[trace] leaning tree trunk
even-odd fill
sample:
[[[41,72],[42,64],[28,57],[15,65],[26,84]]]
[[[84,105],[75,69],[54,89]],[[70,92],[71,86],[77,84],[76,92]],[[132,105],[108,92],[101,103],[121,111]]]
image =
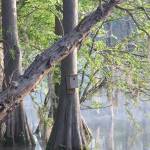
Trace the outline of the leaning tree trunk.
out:
[[[79,94],[78,89],[75,89],[75,93],[73,94],[67,94],[66,87],[66,76],[69,75],[73,74],[77,74],[77,49],[75,49],[71,54],[61,61],[61,81],[60,90],[59,103],[57,111],[56,118],[52,131],[47,147],[47,150],[61,150],[64,146],[66,150],[79,150],[83,148],[83,146],[88,144],[88,142],[85,136],[85,133],[83,128],[82,119],[80,111]],[[78,1],[76,0],[64,0],[63,3],[63,21],[64,33],[66,34],[77,25],[78,17]]]
[[[3,90],[5,90],[11,84],[13,80],[17,80],[18,78],[21,74],[22,69],[21,52],[19,46],[18,38],[17,21],[16,4],[16,0],[2,0],[2,29],[4,45],[4,75],[5,73],[3,84]],[[6,121],[6,131],[3,138],[6,142],[2,143],[5,145],[11,145],[15,146],[16,142],[18,144],[26,144],[24,145],[34,144],[33,136],[29,128],[29,127],[26,115],[25,110],[24,102],[22,102],[20,106],[17,109],[10,113],[5,117]]]

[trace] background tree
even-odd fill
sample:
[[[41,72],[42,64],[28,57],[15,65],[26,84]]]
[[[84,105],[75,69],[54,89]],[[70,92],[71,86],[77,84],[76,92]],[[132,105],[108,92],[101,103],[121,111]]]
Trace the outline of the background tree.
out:
[[[77,50],[75,49],[71,54],[61,61],[61,79],[60,92],[59,101],[56,118],[49,141],[47,148],[48,149],[62,149],[61,145],[62,146],[63,146],[67,149],[81,149],[83,146],[88,144],[85,137],[82,122],[80,111],[80,106],[78,89],[75,89],[75,93],[71,94],[67,94],[66,80],[66,76],[69,75],[73,74],[77,74]],[[63,3],[63,24],[65,36],[72,29],[77,25],[78,17],[78,1],[76,0],[64,0]]]
[[[19,46],[18,34],[17,25],[16,1],[17,0],[10,0],[8,1],[2,0],[2,26],[4,50],[4,73],[3,90],[4,90],[8,87],[12,86],[14,84],[13,81],[18,79],[21,74],[22,66],[21,52]],[[14,146],[17,144],[23,144],[28,145],[32,144],[33,145],[35,144],[32,133],[31,132],[28,123],[25,111],[24,102],[22,102],[20,106],[15,110],[7,115],[5,119],[6,119],[6,131],[4,135],[2,135],[2,140],[4,145],[8,145],[9,144]]]
[[[51,129],[55,120],[56,116],[56,112],[58,104],[59,97],[60,85],[59,79],[61,75],[60,74],[60,65],[57,65],[52,72],[47,75],[47,77],[46,82],[48,83],[47,86],[49,87],[46,87],[44,86],[45,89],[48,88],[48,92],[46,93],[43,105],[41,108],[39,104],[39,110],[45,110],[45,113],[42,113],[46,116],[40,115],[40,119],[39,123],[35,132],[38,135],[41,130],[41,138],[44,139],[45,139],[46,143],[49,139],[50,133],[51,133]],[[57,13],[59,12],[54,13],[53,11],[53,13],[55,16],[55,34],[58,35],[58,38],[56,35],[55,39],[56,41],[60,38],[59,36],[62,36],[63,30],[61,18],[61,14]],[[61,4],[57,4],[56,6],[56,10],[59,11],[61,11]],[[49,104],[50,102],[50,106],[49,108]],[[35,100],[36,102],[36,99]]]

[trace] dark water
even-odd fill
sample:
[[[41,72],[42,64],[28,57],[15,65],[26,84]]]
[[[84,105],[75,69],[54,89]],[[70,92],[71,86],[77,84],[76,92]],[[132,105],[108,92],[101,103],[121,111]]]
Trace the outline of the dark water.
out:
[[[100,110],[83,110],[81,111],[83,116],[91,131],[93,136],[93,138],[89,147],[90,150],[150,150],[150,119],[146,118],[143,112],[141,112],[138,108],[132,107],[130,107],[131,112],[132,112],[136,119],[136,120],[140,126],[139,129],[136,128],[133,122],[129,116],[128,115],[125,108],[125,98],[123,94],[120,94],[119,97],[120,101],[119,102],[119,106],[113,108],[112,112],[111,107],[107,107]],[[34,105],[29,96],[25,101],[26,108],[26,112],[27,114],[29,123],[32,130],[34,132],[38,124],[39,120],[37,112],[37,108]],[[35,136],[36,143],[36,147],[31,147],[25,148],[27,147],[6,148],[0,149],[3,150],[41,150],[44,148],[39,143],[36,137]],[[109,106],[108,100],[106,94],[103,95],[105,96],[98,98],[100,97],[95,97],[96,101],[104,102],[105,106]],[[149,103],[141,103],[141,107],[143,107],[147,113],[148,114],[150,114],[150,108]],[[111,119],[111,116],[113,112],[114,118]],[[104,89],[103,93],[107,92]],[[41,101],[40,99],[39,102]]]

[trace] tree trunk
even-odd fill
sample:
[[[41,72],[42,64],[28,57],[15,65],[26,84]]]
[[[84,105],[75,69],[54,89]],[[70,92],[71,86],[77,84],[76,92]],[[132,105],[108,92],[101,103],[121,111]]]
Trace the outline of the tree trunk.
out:
[[[83,127],[80,110],[79,95],[78,89],[75,89],[75,93],[73,94],[67,94],[66,87],[66,76],[69,75],[73,74],[77,74],[77,49],[75,49],[71,54],[61,61],[61,81],[60,90],[59,103],[57,111],[56,118],[49,141],[48,145],[47,146],[47,150],[60,150],[65,147],[65,150],[79,150],[84,147],[82,146],[88,144],[84,132]],[[72,29],[77,25],[78,17],[78,1],[76,0],[64,0],[63,3],[63,21],[64,31],[65,35]]]
[[[3,75],[3,59],[4,55],[3,48],[3,42],[1,39],[0,44],[0,91],[2,91]],[[0,12],[0,26],[2,29],[2,15]],[[1,4],[1,0],[0,0],[0,4]],[[1,8],[0,11],[2,10]]]
[[[91,30],[98,22],[107,17],[114,11],[114,6],[119,2],[115,0],[110,0],[110,1],[103,4],[102,9],[98,8],[93,12],[87,16],[71,31],[66,35],[56,42],[52,47],[48,49],[40,55],[37,55],[35,59],[25,72],[24,75],[20,76],[19,79],[9,86],[4,92],[0,93],[0,123],[1,123],[5,120],[2,120],[6,114],[7,114],[18,107],[18,106],[24,98],[32,92],[41,81],[47,74],[48,72],[52,70],[54,66],[55,66],[63,59],[67,56],[79,45],[86,40],[86,39],[90,33]]]
[[[51,105],[49,113],[49,117],[51,117],[53,121],[55,121],[57,108],[58,107],[58,103],[60,90],[60,84],[58,83],[54,83],[56,84],[52,86],[54,86],[54,89],[55,99],[54,97],[52,98],[51,99]],[[61,36],[63,32],[62,29],[63,31],[60,20],[55,16],[55,34],[60,36],[60,34]],[[60,8],[57,7],[56,9],[59,11],[60,11]],[[54,73],[55,75],[55,72]]]
[[[54,84],[53,81],[53,74],[48,74],[48,88],[49,90],[45,100],[47,101],[51,100],[51,104],[48,116],[48,118],[51,118],[54,123],[55,120],[57,107],[58,107],[59,94],[60,88],[60,84],[58,83]],[[49,125],[43,125],[45,124],[44,122],[44,118],[40,118],[40,120],[37,128],[35,132],[36,134],[40,134],[39,133],[42,129],[42,127],[44,127],[41,138],[45,139],[44,141],[48,142],[50,136],[52,125],[48,126]],[[62,35],[62,29],[61,24],[59,19],[55,16],[55,34],[58,35]],[[47,107],[48,102],[46,103],[44,102],[45,107]],[[59,12],[59,8],[57,7],[56,8]],[[55,94],[55,98],[54,96]],[[55,75],[55,72],[54,73]]]
[[[115,119],[114,118],[114,106],[113,108],[114,103],[113,100],[114,102],[113,97],[114,83],[114,78],[115,68],[113,64],[109,66],[111,69],[111,74],[109,79],[108,77],[109,84],[108,82],[107,88],[107,92],[108,102],[110,103],[111,107],[110,108],[111,116],[111,120]],[[108,34],[107,43],[106,43],[108,47],[111,47],[112,43],[112,24],[110,21],[108,24],[107,22],[108,28]]]
[[[2,28],[4,44],[4,73],[5,75],[3,83],[3,88],[4,90],[11,84],[13,80],[17,80],[21,74],[22,65],[21,56],[21,52],[19,46],[18,36],[17,23],[16,4],[16,0],[2,0]],[[7,140],[2,144],[5,145],[10,145],[8,144],[15,146],[16,142],[18,144],[26,144],[24,145],[34,144],[33,136],[29,128],[28,122],[26,117],[25,110],[24,102],[22,102],[20,106],[17,109],[10,113],[5,117],[6,121],[6,131],[4,135],[3,139]]]

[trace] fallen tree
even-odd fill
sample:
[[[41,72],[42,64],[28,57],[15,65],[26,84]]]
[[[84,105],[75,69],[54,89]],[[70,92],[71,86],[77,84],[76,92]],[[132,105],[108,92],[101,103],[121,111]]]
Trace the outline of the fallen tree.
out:
[[[89,15],[84,18],[77,26],[66,35],[64,36],[54,44],[48,49],[41,54],[38,54],[35,59],[25,72],[23,75],[21,75],[17,81],[12,81],[9,86],[4,92],[0,93],[0,123],[4,122],[6,120],[3,120],[4,116],[15,109],[21,102],[24,98],[32,92],[41,81],[53,68],[55,66],[64,58],[70,54],[74,49],[84,41],[85,41],[90,33],[91,30],[98,22],[107,17],[114,11],[114,6],[120,1],[113,0],[108,1],[110,2],[106,2],[101,6],[100,6],[93,12]]]

